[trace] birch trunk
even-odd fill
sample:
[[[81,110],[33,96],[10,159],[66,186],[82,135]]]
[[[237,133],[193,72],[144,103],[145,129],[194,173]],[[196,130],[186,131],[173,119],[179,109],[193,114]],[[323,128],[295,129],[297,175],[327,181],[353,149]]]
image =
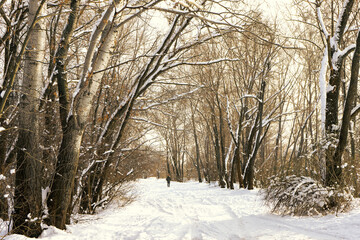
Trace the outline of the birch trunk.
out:
[[[40,118],[39,113],[40,99],[40,95],[42,84],[42,70],[44,59],[46,35],[46,28],[44,20],[38,20],[29,36],[29,40],[25,54],[25,63],[23,83],[21,89],[23,94],[20,105],[19,114],[19,136],[17,144],[18,153],[17,154],[17,166],[15,180],[14,211],[13,217],[14,221],[13,232],[31,237],[38,237],[41,233],[42,196],[41,193],[41,152],[39,148],[40,140]],[[41,4],[39,0],[29,0],[29,26],[31,25]]]
[[[64,129],[63,138],[58,157],[55,174],[48,203],[50,218],[52,224],[61,229],[65,229],[66,220],[66,216],[71,203],[72,191],[74,187],[74,182],[79,160],[80,149],[82,138],[92,105],[100,84],[104,72],[94,73],[107,67],[111,54],[111,50],[114,45],[114,40],[116,33],[116,29],[112,28],[111,23],[108,23],[107,27],[104,28],[99,44],[98,52],[89,55],[92,59],[91,72],[86,67],[84,70],[84,78],[78,87],[79,91],[75,96],[72,106],[73,110],[69,114],[66,125]]]

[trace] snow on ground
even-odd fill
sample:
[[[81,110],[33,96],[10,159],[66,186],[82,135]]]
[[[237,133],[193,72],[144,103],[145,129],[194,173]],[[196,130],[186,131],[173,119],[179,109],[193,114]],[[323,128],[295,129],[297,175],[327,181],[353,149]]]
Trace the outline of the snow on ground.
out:
[[[136,201],[123,208],[118,208],[114,205],[98,214],[93,216],[81,216],[77,224],[68,226],[67,232],[52,228],[48,229],[42,234],[41,239],[52,240],[90,239],[99,240],[107,240],[162,239],[166,240],[179,239],[205,240],[209,239],[244,239],[248,240],[255,239],[284,239],[288,240],[305,239],[347,239],[351,240],[360,239],[360,208],[356,208],[349,213],[316,218],[304,217],[283,217],[270,214],[268,207],[264,206],[262,199],[257,190],[252,191],[244,190],[228,190],[202,183],[193,182],[181,183],[172,182],[170,188],[166,187],[166,181],[162,179],[138,180],[135,186],[139,195]],[[4,238],[8,240],[28,239],[22,236],[12,235]]]

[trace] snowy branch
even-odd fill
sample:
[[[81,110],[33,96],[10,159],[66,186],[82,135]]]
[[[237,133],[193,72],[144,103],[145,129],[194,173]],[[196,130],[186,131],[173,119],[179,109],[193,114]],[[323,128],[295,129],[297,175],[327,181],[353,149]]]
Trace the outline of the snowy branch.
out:
[[[240,59],[236,58],[235,59],[221,58],[222,59],[217,59],[204,62],[181,62],[175,63],[171,65],[170,65],[163,69],[164,70],[168,70],[175,67],[183,65],[187,65],[198,66],[210,65],[222,62],[227,62],[240,61]],[[170,58],[169,62],[174,60],[172,60]]]
[[[152,104],[146,107],[144,107],[140,109],[133,109],[136,110],[147,110],[157,106],[166,104],[172,101],[175,101],[180,99],[188,95],[192,94],[200,89],[204,87],[205,86],[201,86],[197,88],[188,92],[183,93],[173,97],[169,99],[167,99],[161,102],[155,103]]]
[[[199,87],[199,85],[191,84],[192,83],[177,82],[173,82],[159,81],[155,81],[154,84],[165,85],[173,85],[182,86],[186,86]]]
[[[327,39],[329,38],[329,34],[327,30],[326,29],[325,24],[324,24],[322,15],[320,10],[320,6],[318,6],[316,7],[317,19],[318,19],[321,30],[325,36],[326,40]]]
[[[343,50],[342,51],[338,50],[335,51],[332,58],[332,65],[333,69],[338,70],[338,68],[337,66],[342,62],[345,57],[353,51],[355,50],[356,44],[351,44]]]
[[[271,112],[263,119],[262,124],[261,126],[264,127],[273,121],[275,119],[271,119],[271,117],[279,107],[283,104],[284,104],[284,101],[282,101],[274,108],[273,108]],[[290,113],[283,113],[280,115],[285,115]]]
[[[320,112],[321,118],[321,128],[324,133],[325,131],[325,126],[326,106],[326,74],[328,66],[328,52],[327,47],[324,51],[324,55],[322,60],[321,63],[321,67],[319,77],[320,94],[321,106]]]
[[[146,123],[154,126],[163,128],[168,129],[168,127],[162,124],[150,121],[150,120],[142,118],[138,118],[132,117],[129,119],[139,122],[144,122]]]
[[[341,40],[347,24],[348,19],[350,15],[351,10],[354,3],[354,0],[345,0],[337,21],[336,23],[334,36],[332,37],[331,42],[331,47],[337,49]]]
[[[360,104],[357,105],[357,106],[352,109],[351,114],[351,118],[354,118],[360,111]]]

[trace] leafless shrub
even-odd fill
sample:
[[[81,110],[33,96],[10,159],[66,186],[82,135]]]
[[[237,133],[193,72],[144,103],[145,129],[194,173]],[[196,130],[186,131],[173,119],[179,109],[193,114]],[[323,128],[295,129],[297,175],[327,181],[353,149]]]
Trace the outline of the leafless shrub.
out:
[[[130,182],[125,181],[127,182],[123,182],[116,184],[109,185],[106,189],[105,189],[103,198],[98,202],[94,204],[94,209],[98,208],[103,209],[107,207],[108,205],[115,204],[119,207],[123,207],[133,202],[136,198],[136,193],[134,190],[133,184]]]
[[[129,183],[125,184],[124,183],[118,191],[117,191],[115,196],[113,200],[119,207],[123,207],[130,204],[136,200],[137,196],[136,192],[134,189],[134,188],[133,184]]]
[[[330,213],[335,213],[347,211],[351,207],[351,203],[353,198],[350,192],[347,188],[333,188],[325,187],[319,182],[309,177],[300,176],[300,177],[294,175],[283,177],[285,178],[271,177],[270,184],[263,192],[266,203],[272,208],[272,212],[283,215],[307,216],[322,215],[326,215]]]

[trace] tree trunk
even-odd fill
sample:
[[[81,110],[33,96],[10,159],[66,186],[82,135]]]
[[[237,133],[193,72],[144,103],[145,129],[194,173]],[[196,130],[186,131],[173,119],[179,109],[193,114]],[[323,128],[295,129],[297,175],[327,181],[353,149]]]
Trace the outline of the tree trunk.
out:
[[[355,124],[354,121],[350,129],[351,148],[351,163],[350,161],[351,166],[356,166],[356,151],[355,140],[352,132],[357,128],[355,128]],[[359,190],[357,176],[357,169],[356,167],[352,167],[351,174],[354,187],[354,195],[355,197],[359,197]]]
[[[282,154],[280,144],[282,136],[282,118],[280,115],[278,122],[278,130],[275,144],[274,155],[274,160],[272,170],[274,176],[276,176],[278,171],[277,167],[279,160],[278,162],[278,158],[282,156]],[[281,106],[281,112],[283,111]]]
[[[196,168],[198,176],[198,180],[200,184],[202,181],[201,173],[200,168],[200,153],[198,140],[196,131],[195,122],[194,112],[192,112],[192,116],[191,114],[192,120],[193,132],[194,140],[196,151]]]
[[[325,125],[326,135],[327,147],[325,151],[326,161],[326,186],[333,186],[340,182],[341,176],[341,160],[337,159],[334,158],[336,145],[336,140],[338,136],[338,107],[340,84],[341,80],[340,75],[340,69],[336,70],[332,70],[330,78],[329,85],[333,87],[333,90],[327,92],[326,103],[326,118]]]
[[[53,183],[51,187],[51,191],[48,200],[48,204],[50,219],[52,224],[57,227],[61,229],[65,229],[67,211],[70,204],[71,199],[71,195],[74,185],[74,179],[76,174],[79,158],[80,148],[81,144],[82,136],[84,130],[78,126],[77,127],[73,117],[69,120],[67,129],[64,133],[58,157]]]
[[[93,101],[100,85],[101,80],[104,73],[97,71],[105,69],[108,64],[113,46],[116,29],[112,28],[112,24],[108,21],[115,6],[112,4],[103,16],[103,18],[98,27],[105,22],[107,25],[102,28],[96,28],[95,32],[92,37],[90,46],[99,43],[98,51],[95,53],[92,51],[87,52],[86,63],[88,62],[88,57],[92,59],[91,71],[87,72],[89,68],[85,67],[83,71],[83,77],[78,86],[79,91],[76,94],[73,101],[73,110],[66,119],[62,114],[63,132],[63,139],[60,147],[56,169],[50,194],[48,200],[48,204],[51,223],[61,229],[65,229],[66,220],[69,206],[70,206],[73,187],[79,160],[80,149],[82,138],[87,121],[89,117]],[[98,36],[99,30],[101,33],[101,40]]]
[[[25,58],[24,78],[22,88],[23,95],[20,102],[19,125],[19,136],[17,144],[18,153],[17,154],[17,164],[15,180],[14,211],[13,217],[14,221],[13,232],[31,237],[37,237],[42,233],[41,225],[42,205],[41,182],[41,152],[39,147],[40,141],[40,116],[39,112],[40,100],[40,94],[42,86],[42,70],[44,58],[46,34],[45,30],[46,28],[44,20],[38,20],[30,34],[27,50],[25,54]],[[37,13],[40,4],[40,0],[29,0],[29,25],[31,25]]]
[[[214,115],[213,116],[213,122],[214,140],[215,157],[216,159],[217,167],[219,179],[219,184],[221,188],[225,188],[225,185],[223,172],[222,168],[223,168],[221,159],[221,155],[220,142],[218,130],[216,125],[216,121]]]
[[[244,175],[245,175],[244,179],[245,181],[244,185],[251,191],[254,187],[254,176],[255,160],[257,152],[260,146],[260,139],[262,128],[262,119],[264,100],[265,88],[266,84],[264,80],[262,80],[261,88],[259,96],[260,101],[259,102],[258,112],[257,115],[252,131],[251,136],[255,136],[250,138],[250,139],[254,139],[254,141],[255,142],[251,141],[247,143],[248,147],[247,156],[248,156]],[[255,135],[255,131],[256,133],[256,138]]]
[[[355,1],[353,0],[347,0],[344,4],[337,22],[335,30],[332,37],[328,36],[326,40],[328,55],[329,55],[328,59],[330,68],[330,76],[329,85],[326,94],[326,105],[325,122],[326,144],[325,156],[326,162],[326,167],[325,186],[334,186],[341,183],[342,179],[341,159],[342,155],[342,147],[339,143],[343,141],[339,135],[338,115],[339,113],[339,96],[341,80],[341,74],[343,67],[343,62],[346,55],[340,53],[338,48],[341,44],[346,27]],[[342,133],[341,136],[347,135],[347,128],[345,125],[346,131]],[[332,58],[337,54],[336,60]],[[327,30],[323,29],[323,33]]]
[[[6,160],[6,154],[8,147],[8,142],[9,138],[8,135],[8,131],[1,131],[0,134],[0,175],[5,175],[6,167],[7,167]],[[3,221],[7,221],[8,219],[8,211],[9,207],[8,203],[7,198],[4,197],[6,193],[6,185],[7,185],[5,181],[0,181],[0,217]],[[6,129],[5,120],[5,119],[0,118],[0,126],[4,127],[4,125]]]
[[[226,187],[229,188],[229,183],[227,167],[225,160],[226,156],[225,149],[224,127],[222,110],[220,101],[218,95],[216,95],[217,104],[219,116],[219,129],[218,136],[219,134],[220,153],[220,159],[221,171],[221,175],[223,179],[223,182],[225,179]]]
[[[327,183],[330,187],[336,184],[342,184],[342,168],[341,164],[342,156],[344,152],[346,146],[351,117],[351,112],[355,101],[355,97],[357,93],[357,89],[359,72],[360,50],[360,30],[357,37],[356,46],[352,61],[351,70],[351,74],[349,86],[345,103],[342,120],[342,123],[340,131],[338,143],[334,152],[332,160],[333,160],[332,165],[330,161],[328,172],[327,179]]]

